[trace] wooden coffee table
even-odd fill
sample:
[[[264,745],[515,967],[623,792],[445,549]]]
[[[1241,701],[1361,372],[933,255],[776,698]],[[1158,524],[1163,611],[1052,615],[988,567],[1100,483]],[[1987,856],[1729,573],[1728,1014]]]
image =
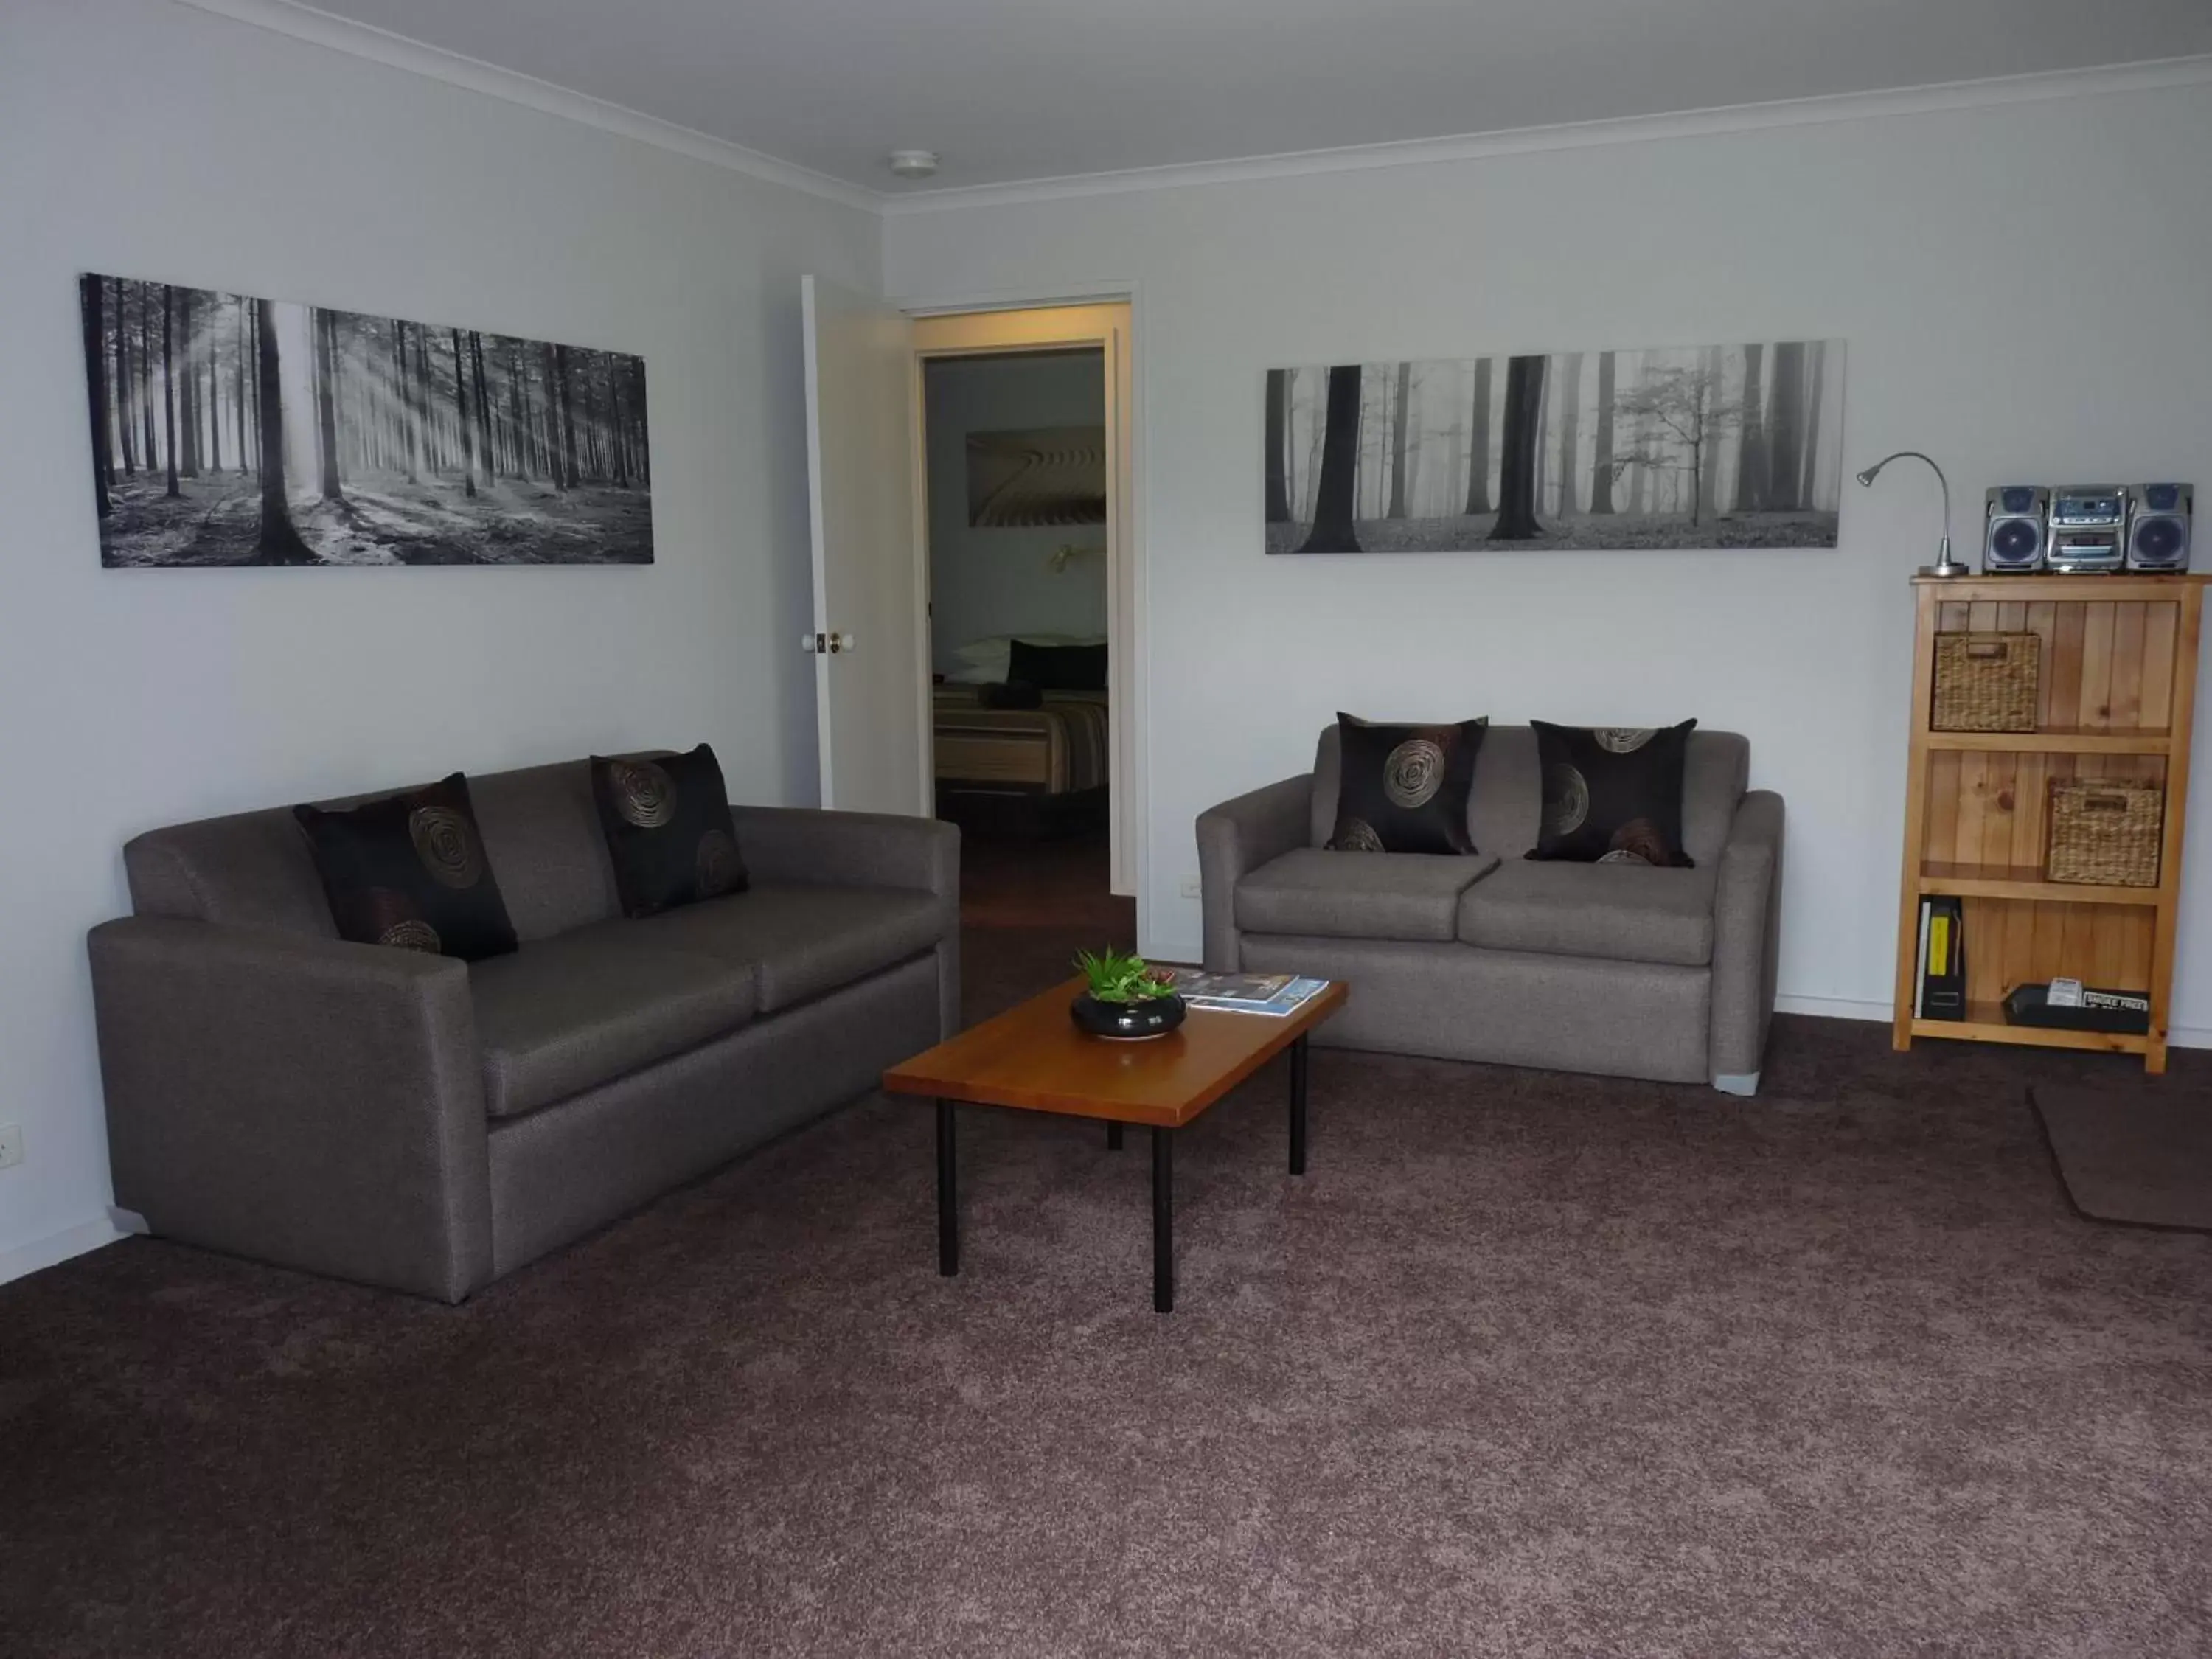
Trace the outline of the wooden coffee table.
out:
[[[1294,1176],[1306,1171],[1307,1034],[1346,1001],[1346,985],[1332,981],[1287,1018],[1192,1009],[1182,1028],[1166,1036],[1133,1042],[1085,1036],[1073,1025],[1067,1007],[1084,983],[1078,978],[979,1024],[884,1073],[882,1085],[890,1091],[936,1099],[939,1271],[947,1277],[958,1273],[959,1255],[955,1111],[963,1103],[1105,1120],[1109,1149],[1121,1146],[1124,1125],[1145,1126],[1152,1131],[1153,1306],[1163,1314],[1173,1309],[1172,1135],[1285,1048],[1291,1053],[1288,1166]]]

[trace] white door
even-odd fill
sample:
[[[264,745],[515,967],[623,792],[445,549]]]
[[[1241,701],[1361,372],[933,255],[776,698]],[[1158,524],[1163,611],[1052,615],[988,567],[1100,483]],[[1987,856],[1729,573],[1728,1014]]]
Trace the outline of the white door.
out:
[[[877,301],[810,276],[802,279],[815,629],[802,644],[816,652],[822,805],[841,809],[926,816],[933,808],[921,764],[926,732],[919,623],[925,605],[913,496],[913,351],[910,319]]]

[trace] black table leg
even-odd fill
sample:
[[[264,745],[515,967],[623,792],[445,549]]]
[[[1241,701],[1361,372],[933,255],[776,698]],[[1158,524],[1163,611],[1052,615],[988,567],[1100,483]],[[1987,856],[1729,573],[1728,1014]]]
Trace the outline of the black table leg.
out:
[[[1124,1145],[1124,1134],[1123,1125],[1117,1121],[1109,1121],[1107,1144],[1109,1151],[1121,1151]]]
[[[1308,1039],[1306,1034],[1300,1034],[1290,1048],[1291,1073],[1289,1170],[1293,1176],[1304,1176],[1307,1167]]]
[[[1174,1269],[1172,1230],[1172,1129],[1156,1126],[1152,1128],[1152,1173],[1153,1249],[1154,1253],[1153,1302],[1156,1312],[1170,1313],[1174,1305]]]
[[[936,1136],[939,1261],[940,1275],[957,1275],[959,1267],[959,1243],[956,1167],[955,1103],[941,1097],[937,1101],[937,1132]]]

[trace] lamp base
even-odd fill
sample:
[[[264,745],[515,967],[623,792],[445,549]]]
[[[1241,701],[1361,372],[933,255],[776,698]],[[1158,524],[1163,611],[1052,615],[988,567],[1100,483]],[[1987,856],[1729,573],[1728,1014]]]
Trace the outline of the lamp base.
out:
[[[1947,560],[1934,565],[1920,568],[1918,573],[1921,576],[1939,579],[1958,579],[1972,574],[1972,567],[1960,562]]]

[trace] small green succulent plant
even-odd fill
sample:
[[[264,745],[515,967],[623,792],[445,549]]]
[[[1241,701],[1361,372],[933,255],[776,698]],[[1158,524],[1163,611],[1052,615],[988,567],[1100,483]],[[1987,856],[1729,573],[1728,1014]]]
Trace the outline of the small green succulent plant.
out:
[[[1086,951],[1079,952],[1073,962],[1086,977],[1088,994],[1097,1001],[1114,1003],[1145,1001],[1175,994],[1173,969],[1149,966],[1139,955],[1108,948],[1097,954]]]

